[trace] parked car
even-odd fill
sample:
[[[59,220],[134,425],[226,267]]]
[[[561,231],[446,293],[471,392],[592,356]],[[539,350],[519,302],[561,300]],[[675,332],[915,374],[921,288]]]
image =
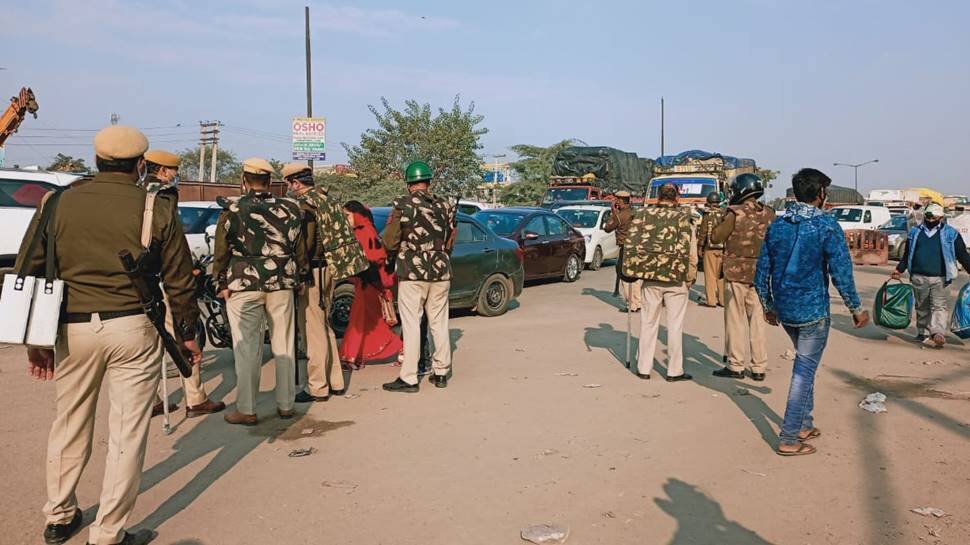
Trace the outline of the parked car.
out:
[[[888,235],[889,255],[890,259],[898,260],[902,258],[902,254],[909,231],[916,223],[915,216],[911,214],[893,214],[889,221],[880,226],[879,230]]]
[[[868,230],[876,230],[890,220],[892,215],[890,209],[880,206],[850,205],[848,206],[838,206],[831,209],[831,212],[839,223],[843,230],[857,229]]]
[[[490,207],[480,202],[461,199],[458,203],[458,208],[459,212],[469,215],[473,215],[478,212]]]
[[[217,203],[205,201],[191,201],[189,202],[180,202],[178,206],[179,217],[191,252],[194,258],[198,259],[205,255],[211,254],[213,250],[210,246],[209,239],[214,233],[214,229],[208,229],[216,224],[222,209]]]
[[[558,209],[556,213],[570,224],[585,237],[585,263],[587,268],[591,270],[598,270],[604,261],[618,258],[620,249],[616,241],[615,232],[606,233],[604,227],[612,215],[611,206],[595,205],[570,205]]]
[[[557,215],[545,209],[533,208],[504,208],[479,212],[475,217],[500,236],[514,241],[524,252],[526,280],[561,277],[565,282],[574,282],[580,277],[586,252],[585,238],[582,234]]]
[[[83,178],[79,175],[38,170],[16,169],[0,169],[0,270],[0,278],[13,267],[23,238],[35,211],[43,197],[50,191],[60,191]]]
[[[450,309],[472,309],[480,315],[490,317],[502,315],[507,311],[512,300],[521,294],[525,278],[522,250],[513,242],[497,235],[476,219],[460,212],[457,218],[457,230],[455,246],[451,256],[452,276],[449,298]],[[354,286],[348,279],[336,285],[331,313],[331,323],[337,335],[342,335],[349,322],[349,316],[354,294]],[[371,209],[378,232],[383,232],[391,208],[377,207]]]

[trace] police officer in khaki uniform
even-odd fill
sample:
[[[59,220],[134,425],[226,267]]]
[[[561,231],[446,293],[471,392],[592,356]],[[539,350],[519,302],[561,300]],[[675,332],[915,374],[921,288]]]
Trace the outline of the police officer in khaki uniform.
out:
[[[294,290],[300,288],[306,273],[305,248],[303,238],[303,215],[298,203],[290,199],[276,197],[268,190],[274,167],[263,158],[250,158],[243,162],[242,185],[243,193],[240,197],[216,199],[224,209],[218,220],[214,245],[213,274],[218,284],[219,296],[227,301],[227,311],[231,329],[237,381],[237,410],[224,416],[227,423],[252,426],[257,424],[256,403],[261,373],[264,332],[268,324],[276,374],[276,399],[278,416],[283,419],[293,418],[296,349],[294,331]]]
[[[679,193],[675,185],[667,183],[658,189],[658,204],[641,210],[634,216],[625,240],[623,276],[640,278],[642,282],[642,303],[640,341],[636,372],[641,379],[650,379],[654,360],[661,310],[665,308],[666,318],[668,358],[666,380],[672,382],[691,380],[692,376],[685,372],[683,364],[683,331],[689,299],[689,288],[695,282],[697,273],[696,218],[690,209],[678,206]]]
[[[619,276],[623,257],[623,248],[633,215],[631,204],[631,195],[628,191],[622,190],[613,194],[616,198],[613,204],[610,218],[604,226],[604,231],[608,233],[615,232],[616,242],[620,248],[620,252],[616,265],[617,272]],[[622,293],[627,306],[619,312],[639,312],[641,308],[641,280],[630,282],[621,280]]]
[[[97,133],[94,143],[98,173],[89,184],[65,190],[58,200],[48,232],[54,239],[59,278],[65,282],[65,308],[55,350],[28,349],[30,373],[38,379],[56,381],[56,415],[49,437],[46,466],[48,501],[43,509],[48,523],[43,536],[48,544],[65,543],[81,526],[81,514],[75,491],[92,448],[95,413],[103,381],[111,396],[105,475],[97,515],[89,531],[89,542],[96,545],[143,544],[154,537],[147,529],[131,535],[125,531],[140,485],[153,401],[159,384],[162,350],[158,333],[143,312],[139,299],[118,257],[119,251],[128,250],[134,255],[142,255],[142,224],[147,200],[145,190],[137,185],[146,168],[143,158],[149,142],[138,129],[114,125]],[[191,339],[200,313],[194,295],[191,258],[173,200],[162,195],[154,201],[150,236],[159,242],[161,277],[172,311],[174,329],[183,339]],[[43,273],[46,248],[42,244],[27,266],[30,274]],[[196,365],[202,355],[193,339],[184,343]],[[39,209],[24,239],[30,242],[39,222]],[[19,267],[26,258],[26,241],[18,255]]]
[[[162,150],[148,150],[144,156],[147,168],[147,176],[143,184],[146,191],[169,196],[177,205],[178,199],[178,192],[180,157],[170,152]],[[225,407],[224,402],[214,402],[208,399],[201,377],[201,368],[194,368],[192,376],[187,378],[180,376],[186,401],[186,414],[188,418],[192,418],[222,411]],[[163,413],[162,401],[160,398],[152,409],[152,417]],[[166,328],[173,333],[173,326],[171,308],[166,314]],[[165,376],[160,380],[166,380]]]
[[[404,340],[404,359],[399,378],[383,385],[383,389],[394,392],[417,392],[419,388],[418,375],[418,362],[421,352],[421,319],[426,314],[434,347],[432,363],[434,373],[430,381],[438,388],[446,388],[451,367],[451,350],[448,324],[451,272],[450,255],[456,235],[456,210],[454,204],[432,194],[429,189],[432,176],[432,169],[425,162],[417,161],[408,165],[404,176],[409,194],[395,200],[382,239],[387,250],[397,253],[395,267],[399,281],[398,292],[398,304]]]
[[[301,389],[294,399],[298,403],[328,400],[331,395],[341,395],[346,391],[336,338],[330,322],[329,315],[337,282],[366,270],[369,264],[339,205],[332,200],[325,187],[315,187],[311,168],[306,163],[294,162],[283,166],[282,176],[289,186],[289,196],[298,202],[304,214],[305,251],[310,268],[309,281],[299,297],[299,320],[304,325],[308,359],[305,371],[299,375],[305,378],[306,389]]]
[[[727,367],[712,372],[715,377],[742,379],[746,365],[750,361],[751,378],[757,381],[764,381],[767,367],[766,326],[763,309],[756,291],[753,287],[758,258],[768,225],[775,219],[774,210],[758,201],[764,192],[764,183],[756,174],[744,173],[732,179],[730,205],[722,222],[712,232],[711,241],[725,244],[723,272],[726,281],[725,332],[727,352]]]
[[[720,224],[724,216],[724,212],[721,207],[722,197],[718,191],[707,195],[707,204],[698,234],[698,240],[703,257],[706,301],[702,306],[713,307],[724,306],[725,290],[725,283],[722,273],[722,265],[724,250],[724,242],[717,243],[713,241],[711,235],[715,227]]]

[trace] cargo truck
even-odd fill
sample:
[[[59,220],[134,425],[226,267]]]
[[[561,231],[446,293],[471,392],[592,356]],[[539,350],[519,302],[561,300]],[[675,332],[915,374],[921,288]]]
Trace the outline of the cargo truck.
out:
[[[630,191],[636,201],[642,202],[648,183],[653,171],[653,159],[639,158],[636,153],[622,151],[614,148],[603,147],[573,146],[560,151],[555,158],[549,184],[539,205],[546,208],[558,206],[571,202],[610,199],[615,192],[622,190]]]
[[[666,183],[673,183],[679,190],[681,204],[703,207],[709,194],[719,192],[727,195],[729,182],[735,176],[742,173],[755,173],[757,169],[754,159],[745,159],[698,150],[689,150],[676,155],[661,156],[655,163],[654,170],[655,177],[651,179],[646,204],[656,204],[659,188]]]

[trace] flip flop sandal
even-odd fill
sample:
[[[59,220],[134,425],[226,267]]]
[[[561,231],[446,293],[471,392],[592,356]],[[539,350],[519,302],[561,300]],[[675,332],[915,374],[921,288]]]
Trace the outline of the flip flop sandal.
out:
[[[821,436],[821,432],[820,428],[813,427],[807,435],[803,436],[799,433],[799,440],[803,441],[813,439]]]
[[[776,450],[776,453],[781,456],[787,456],[785,457],[795,456],[808,455],[816,453],[817,449],[813,446],[807,443],[801,443],[798,450],[792,451],[788,451]]]

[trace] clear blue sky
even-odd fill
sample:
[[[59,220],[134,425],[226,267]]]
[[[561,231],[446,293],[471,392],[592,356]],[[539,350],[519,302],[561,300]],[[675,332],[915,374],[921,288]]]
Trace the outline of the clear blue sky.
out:
[[[346,160],[339,142],[356,142],[361,132],[374,124],[366,106],[386,95],[395,105],[410,97],[446,108],[457,93],[486,117],[485,153],[503,153],[512,143],[549,144],[569,136],[654,157],[659,154],[659,97],[667,97],[667,152],[696,148],[755,158],[761,166],[782,170],[782,187],[800,166],[814,166],[829,172],[838,183],[851,184],[850,170],[831,163],[881,160],[861,170],[861,188],[932,186],[949,193],[970,193],[970,63],[969,2],[857,1],[788,2],[765,0],[570,3],[548,0],[496,2],[435,1],[327,3],[311,1],[315,113],[328,117],[328,143],[334,163]],[[289,119],[304,112],[303,2],[265,0],[211,1],[35,0],[4,7],[7,25],[0,39],[2,92],[12,94],[24,83],[34,88],[40,104],[39,120],[28,119],[7,150],[8,163],[44,163],[58,151],[91,158],[88,144],[91,135],[34,129],[92,129],[105,125],[113,111],[128,125],[165,128],[181,122],[183,129],[149,129],[157,147],[181,149],[195,144],[199,119],[218,119],[227,125],[222,143],[242,157],[256,155],[287,159]]]

